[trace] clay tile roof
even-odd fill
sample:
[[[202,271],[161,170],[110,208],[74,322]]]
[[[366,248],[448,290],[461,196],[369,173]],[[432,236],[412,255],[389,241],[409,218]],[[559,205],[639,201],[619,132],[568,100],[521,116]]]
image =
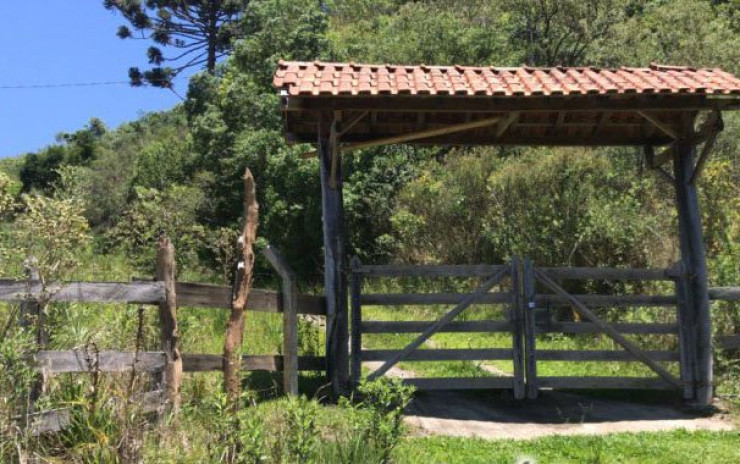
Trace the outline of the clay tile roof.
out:
[[[717,68],[698,68],[653,64],[646,68],[634,68],[622,67],[615,69],[584,67],[533,68],[529,67],[511,68],[452,66],[414,66],[372,65],[348,63],[294,62],[280,61],[273,80],[273,85],[293,96],[406,95],[510,96],[595,95],[635,93],[674,94],[740,94],[740,79]]]

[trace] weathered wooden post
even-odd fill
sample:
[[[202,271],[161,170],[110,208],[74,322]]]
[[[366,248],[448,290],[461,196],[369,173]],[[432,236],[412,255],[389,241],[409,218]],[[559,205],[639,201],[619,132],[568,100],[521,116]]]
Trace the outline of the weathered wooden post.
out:
[[[693,327],[696,359],[695,386],[695,399],[699,405],[708,405],[712,403],[713,396],[712,379],[713,356],[711,334],[711,324],[706,262],[699,202],[696,186],[692,181],[696,152],[693,140],[689,134],[693,133],[693,126],[687,126],[683,138],[675,142],[672,148],[676,201],[678,212],[679,234],[681,254],[681,260],[688,278],[686,285],[686,303],[690,309],[684,322]]]
[[[535,312],[536,308],[535,279],[533,265],[530,259],[524,258],[522,268],[522,284],[524,315],[524,324],[525,330],[524,339],[526,358],[525,357],[526,385],[526,394],[528,399],[536,399],[538,395],[539,387],[537,375],[536,346],[536,323]]]
[[[29,256],[24,262],[24,273],[26,277],[26,297],[21,301],[19,309],[19,326],[24,329],[32,331],[35,336],[35,350],[42,350],[48,345],[48,334],[45,325],[45,316],[42,303],[39,299],[42,295],[38,293],[42,291],[38,263],[35,257]],[[45,381],[43,373],[41,373],[31,387],[28,396],[28,401],[26,413],[26,420],[35,412],[35,404],[45,390]]]
[[[514,376],[513,383],[513,391],[515,399],[524,399],[526,395],[525,388],[524,352],[523,339],[524,314],[526,310],[522,304],[523,300],[523,295],[521,291],[520,266],[520,259],[515,255],[511,260],[510,265],[511,293],[510,314],[509,321],[512,325],[513,371]]]
[[[680,380],[684,383],[683,390],[684,399],[689,400],[695,398],[694,377],[696,370],[695,361],[696,359],[693,324],[691,322],[691,308],[688,302],[688,281],[685,270],[681,262],[678,267],[679,275],[674,278],[674,287],[677,299],[678,310],[677,311],[678,333],[680,364]]]
[[[360,298],[361,294],[362,278],[358,271],[361,266],[361,262],[357,256],[354,256],[350,262],[352,272],[351,277],[351,301],[352,311],[351,316],[352,320],[351,329],[351,377],[353,389],[359,385],[361,378],[361,372],[362,361],[361,357],[362,345],[362,329],[361,331],[362,317],[361,312],[362,310]]]
[[[262,252],[280,276],[282,281],[282,293],[281,297],[283,316],[283,382],[284,392],[289,395],[298,395],[298,315],[297,311],[298,299],[297,283],[295,274],[277,250],[269,246]]]
[[[237,407],[240,390],[241,347],[243,341],[244,323],[244,312],[247,305],[252,283],[255,256],[253,250],[253,245],[256,239],[258,220],[258,206],[254,179],[250,170],[246,168],[244,176],[244,226],[242,234],[238,241],[239,253],[239,259],[232,298],[231,312],[227,323],[224,349],[223,370],[227,395],[232,408]]]
[[[324,252],[324,270],[325,292],[327,300],[327,324],[326,347],[327,375],[332,387],[332,392],[336,395],[343,393],[348,386],[348,365],[349,361],[348,332],[348,320],[346,258],[341,161],[336,137],[327,137],[326,131],[319,130],[319,158],[321,181]],[[332,133],[336,133],[336,128],[332,128]]]
[[[167,237],[161,236],[158,242],[156,257],[156,280],[163,283],[165,299],[159,304],[160,332],[160,339],[165,358],[163,386],[172,412],[177,413],[181,405],[182,359],[179,350],[178,343],[179,339],[177,317],[176,283],[175,276],[176,267],[174,246]]]

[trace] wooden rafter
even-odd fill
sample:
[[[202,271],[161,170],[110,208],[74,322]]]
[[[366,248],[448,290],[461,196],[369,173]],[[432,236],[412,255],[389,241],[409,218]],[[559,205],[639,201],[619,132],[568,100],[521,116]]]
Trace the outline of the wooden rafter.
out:
[[[402,143],[465,131],[497,124],[502,118],[499,116],[489,118],[432,129],[430,129],[378,139],[354,143],[346,145],[342,150],[350,150],[392,144]]]
[[[597,136],[610,119],[612,114],[609,110],[602,112],[596,125],[593,127],[591,135],[593,137]]]
[[[712,113],[707,121],[708,130],[708,134],[700,153],[689,182],[691,185],[698,179],[702,172],[717,139],[724,126],[721,113],[717,111]]]
[[[496,137],[501,137],[519,118],[520,112],[511,112],[506,118],[499,121],[496,130]]]
[[[679,134],[669,125],[660,120],[649,113],[645,111],[637,111],[637,113],[650,123],[675,140],[680,138]]]

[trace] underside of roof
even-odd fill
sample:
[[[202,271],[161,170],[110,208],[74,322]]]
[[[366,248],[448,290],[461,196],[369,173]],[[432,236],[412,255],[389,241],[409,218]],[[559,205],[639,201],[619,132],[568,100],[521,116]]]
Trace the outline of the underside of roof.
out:
[[[583,146],[620,145],[663,145],[682,137],[691,137],[695,116],[702,110],[732,110],[740,108],[740,79],[722,70],[653,65],[648,68],[510,68],[443,66],[401,66],[311,62],[280,62],[273,83],[282,96],[282,106],[288,139],[298,142],[316,142],[320,136],[328,136],[331,126],[341,137],[341,143],[356,147],[393,143],[453,145],[560,145]]]

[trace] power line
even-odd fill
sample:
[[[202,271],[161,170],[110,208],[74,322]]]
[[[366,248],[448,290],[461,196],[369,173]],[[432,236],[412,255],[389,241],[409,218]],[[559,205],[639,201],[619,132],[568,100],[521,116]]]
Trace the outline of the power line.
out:
[[[90,82],[68,83],[54,83],[32,84],[4,85],[0,85],[0,90],[30,89],[58,88],[73,87],[89,87],[98,86],[121,85],[125,84],[130,86],[130,81],[103,81],[101,82]],[[179,78],[177,77],[172,80],[178,80]],[[183,75],[181,78],[185,78]]]

